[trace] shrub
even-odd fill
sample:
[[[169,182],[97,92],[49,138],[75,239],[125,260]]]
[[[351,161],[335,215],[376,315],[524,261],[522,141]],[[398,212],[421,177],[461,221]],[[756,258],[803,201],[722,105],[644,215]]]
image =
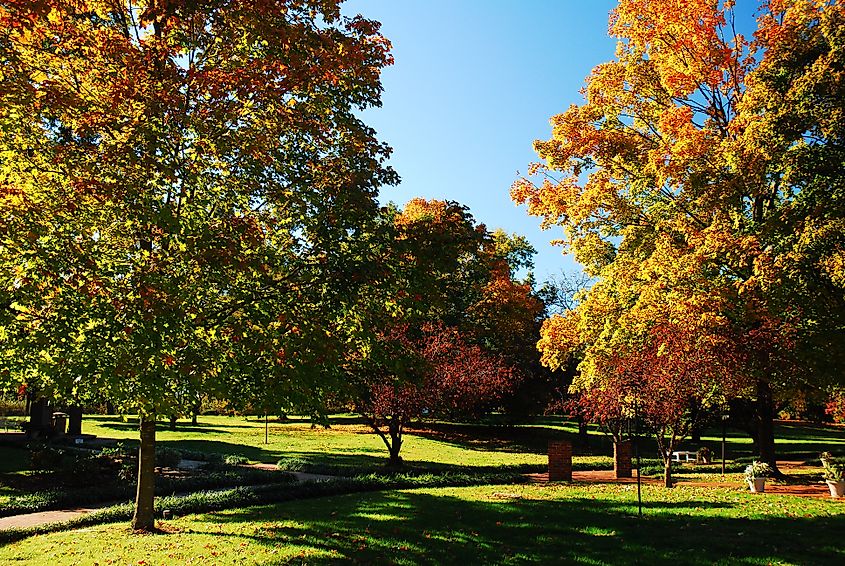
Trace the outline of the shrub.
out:
[[[753,481],[754,479],[772,477],[773,472],[770,466],[766,463],[754,460],[754,462],[746,467],[744,472],[746,481]]]
[[[36,470],[56,470],[60,469],[65,458],[65,452],[64,450],[46,446],[41,446],[31,450],[30,459],[31,469]]]
[[[181,451],[175,449],[164,447],[156,448],[156,465],[161,467],[176,468],[183,458]]]
[[[247,458],[241,455],[232,454],[231,455],[227,455],[224,459],[225,464],[232,466],[245,464],[249,461]]]
[[[819,455],[824,469],[824,478],[826,481],[835,482],[845,481],[845,464],[833,458],[832,454],[829,452],[824,452]]]
[[[640,468],[640,474],[643,476],[662,476],[664,472],[664,466],[660,465],[647,465]]]
[[[288,458],[283,458],[278,461],[276,465],[277,469],[285,471],[298,472],[305,471],[309,464],[306,461],[299,458],[290,457]]]

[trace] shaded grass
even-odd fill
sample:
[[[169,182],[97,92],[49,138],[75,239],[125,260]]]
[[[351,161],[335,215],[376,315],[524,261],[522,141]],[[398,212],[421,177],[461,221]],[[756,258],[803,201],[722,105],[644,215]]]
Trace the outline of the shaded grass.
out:
[[[356,492],[363,492],[424,486],[459,486],[524,482],[525,478],[516,474],[460,474],[446,473],[412,475],[401,474],[383,475],[364,475],[351,478],[339,478],[328,481],[294,483],[292,477],[281,484],[236,487],[232,489],[212,491],[199,491],[185,495],[158,497],[155,502],[155,513],[161,518],[165,509],[174,515],[226,509],[240,506]],[[32,527],[15,528],[0,530],[0,544],[18,540],[31,536],[50,533],[78,527],[120,521],[128,521],[132,516],[135,507],[132,501],[101,509],[67,521],[37,525]]]
[[[367,427],[350,416],[334,418],[331,429],[312,428],[310,424],[297,419],[290,422],[271,422],[269,443],[264,445],[264,424],[261,420],[230,417],[202,416],[198,425],[182,425],[174,432],[159,427],[157,438],[160,445],[181,449],[241,455],[254,462],[275,463],[282,458],[298,458],[316,464],[374,469],[383,465],[387,459],[387,452],[381,440]],[[410,466],[444,469],[454,467],[542,466],[546,461],[545,450],[522,449],[502,450],[498,441],[454,442],[448,439],[437,439],[411,433],[407,437],[401,453],[405,461]],[[86,417],[83,424],[84,432],[106,437],[134,442],[137,437],[137,426],[134,422],[125,423],[118,417]]]
[[[131,537],[124,526],[106,526],[36,537],[0,548],[0,561],[16,559],[21,563],[130,563],[163,564],[186,563],[245,564],[329,563],[402,564],[520,564],[529,563],[632,564],[840,564],[845,562],[845,550],[837,536],[845,527],[845,504],[784,496],[754,496],[737,490],[681,488],[670,490],[645,486],[645,517],[637,519],[633,486],[508,485],[458,488],[420,489],[337,496],[310,501],[308,505],[287,503],[234,509],[179,518],[162,524],[169,534]]]
[[[269,444],[264,444],[264,422],[257,418],[201,416],[198,426],[180,423],[177,431],[172,432],[161,426],[157,434],[162,446],[223,454],[237,454],[256,462],[274,463],[283,458],[299,459],[313,465],[373,470],[385,464],[387,453],[381,441],[356,415],[337,415],[332,417],[332,429],[312,428],[309,420],[298,418],[270,423]],[[572,441],[575,448],[575,466],[586,470],[590,462],[602,462],[601,467],[609,466],[612,446],[608,437],[591,425],[588,446],[578,444],[577,424],[559,417],[539,417],[530,424],[513,426],[448,423],[426,423],[424,427],[411,429],[406,435],[401,455],[409,466],[430,469],[463,469],[476,467],[531,471],[540,471],[546,464],[546,451],[549,440],[564,439]],[[826,425],[778,423],[776,429],[778,455],[785,459],[805,459],[814,457],[822,450],[845,452],[845,428]],[[132,420],[124,423],[120,417],[92,417],[84,419],[85,431],[104,437],[116,438],[134,442],[137,436],[137,424]],[[753,448],[750,438],[740,431],[728,430],[727,443],[727,459],[753,457]],[[705,433],[700,443],[684,442],[679,449],[694,450],[707,445],[716,456],[721,453],[721,429]],[[643,458],[652,459],[658,457],[656,445],[650,437],[642,436],[640,451]]]

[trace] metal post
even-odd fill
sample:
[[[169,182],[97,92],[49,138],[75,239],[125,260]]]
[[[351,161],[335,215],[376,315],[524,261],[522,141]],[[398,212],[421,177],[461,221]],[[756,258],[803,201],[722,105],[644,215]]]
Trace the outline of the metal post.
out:
[[[637,463],[637,486],[638,508],[638,516],[642,517],[641,476],[641,463],[638,443],[639,445],[639,428],[638,407],[638,403],[635,399],[635,434],[634,441],[635,455]]]
[[[721,469],[722,479],[725,475],[725,468],[726,446],[726,422],[728,417],[729,416],[723,413],[722,416],[722,435],[721,458]]]

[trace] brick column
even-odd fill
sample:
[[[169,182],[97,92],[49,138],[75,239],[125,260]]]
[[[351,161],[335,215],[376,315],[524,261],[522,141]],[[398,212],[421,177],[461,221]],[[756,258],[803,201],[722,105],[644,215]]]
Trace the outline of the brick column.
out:
[[[548,447],[549,469],[549,481],[572,481],[572,444],[567,441],[549,441]]]
[[[616,478],[632,478],[632,444],[630,440],[614,443],[614,472]]]

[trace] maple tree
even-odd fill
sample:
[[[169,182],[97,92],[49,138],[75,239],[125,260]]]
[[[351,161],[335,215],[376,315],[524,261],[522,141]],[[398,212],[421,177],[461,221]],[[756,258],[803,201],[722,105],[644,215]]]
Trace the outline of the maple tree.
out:
[[[344,368],[351,375],[349,398],[387,445],[392,466],[401,464],[402,432],[409,421],[421,417],[424,408],[429,416],[449,414],[450,418],[477,418],[480,408],[488,409],[512,395],[526,378],[525,355],[538,359],[533,342],[542,305],[533,295],[530,284],[517,281],[514,273],[528,266],[533,250],[525,239],[499,231],[490,233],[483,224],[477,224],[465,206],[455,202],[416,198],[400,210],[392,206],[383,211],[383,220],[371,243],[373,268],[382,275],[367,284],[368,295],[360,301],[371,333],[367,346],[348,358]],[[452,357],[452,364],[434,354],[435,342]],[[476,397],[456,393],[475,391]],[[495,382],[496,392],[487,391]]]
[[[841,141],[833,107],[842,108],[841,29],[843,10],[841,3],[794,0],[762,2],[754,39],[736,32],[734,3],[699,0],[668,6],[657,0],[622,0],[610,16],[610,32],[619,39],[615,60],[597,66],[586,81],[585,103],[552,118],[552,138],[534,143],[542,162],[514,184],[511,196],[549,226],[564,227],[563,243],[598,281],[576,308],[546,320],[539,345],[548,366],[559,367],[576,352],[584,353],[579,368],[585,380],[613,378],[600,372],[598,360],[608,351],[629,352],[668,311],[673,324],[695,315],[716,325],[741,351],[721,361],[747,385],[741,393],[756,398],[757,443],[761,458],[774,467],[773,397],[799,379],[799,353],[823,337],[842,336],[841,241],[819,237],[837,226],[844,207],[836,194],[841,183]],[[826,292],[828,303],[806,307],[807,300],[797,301],[795,290],[809,288]],[[822,195],[832,196],[823,212],[810,205]],[[690,329],[706,337],[710,326]],[[833,309],[822,317],[809,313]]]
[[[43,0],[3,0],[0,13],[0,381],[28,385],[59,400],[95,392],[140,415],[140,457],[134,529],[153,529],[155,417],[189,410],[199,393],[227,398],[260,394],[272,399],[311,399],[340,379],[329,363],[358,330],[351,289],[367,263],[357,236],[378,213],[375,198],[379,185],[397,180],[383,162],[389,151],[360,120],[357,110],[380,103],[380,70],[391,62],[388,43],[372,20],[341,16],[338,0],[224,0],[202,3],[173,0]]]
[[[404,431],[410,422],[424,415],[434,417],[477,416],[501,399],[515,384],[513,371],[500,356],[492,354],[476,344],[469,343],[456,328],[429,322],[417,329],[405,324],[395,326],[380,337],[382,352],[386,353],[381,364],[370,363],[363,369],[366,391],[356,401],[356,410],[361,413],[383,441],[389,452],[389,465],[397,467],[402,465],[401,451]]]

